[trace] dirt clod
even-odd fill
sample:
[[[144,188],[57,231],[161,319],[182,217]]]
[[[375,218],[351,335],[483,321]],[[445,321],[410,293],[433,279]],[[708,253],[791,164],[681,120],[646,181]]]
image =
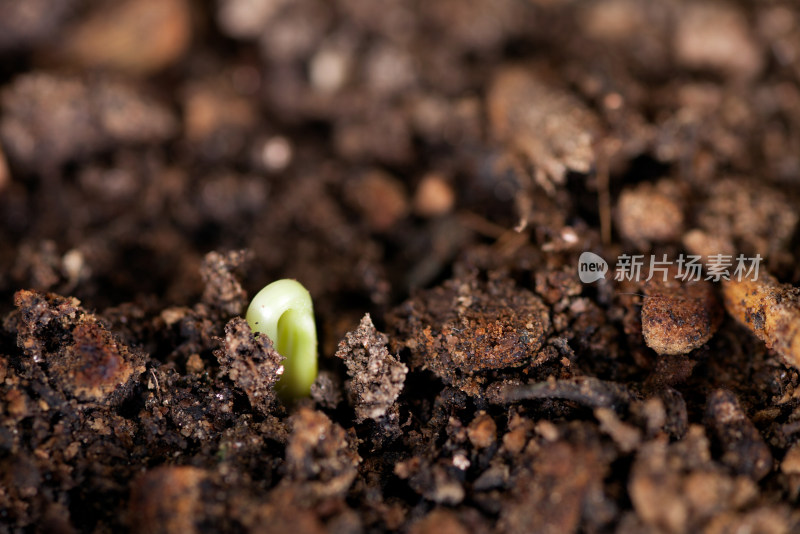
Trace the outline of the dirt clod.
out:
[[[483,283],[473,278],[452,280],[439,287],[422,293],[413,301],[407,303],[398,310],[394,323],[399,338],[411,353],[412,367],[430,369],[447,383],[455,385],[470,394],[476,394],[490,371],[523,366],[539,351],[550,328],[548,309],[539,298],[529,291],[515,286],[512,281],[503,279],[489,283]]]
[[[249,254],[244,251],[231,251],[224,255],[216,252],[211,252],[206,255],[201,266],[201,275],[205,284],[202,301],[210,306],[217,308],[230,315],[242,315],[247,304],[247,295],[237,279],[232,275],[231,271],[244,264],[249,258]]]
[[[224,349],[214,351],[222,371],[240,388],[245,392],[252,406],[267,415],[271,406],[275,399],[274,386],[283,373],[283,357],[274,348],[271,340],[264,334],[254,334],[244,319],[238,317],[231,320],[225,327]]]
[[[495,442],[496,436],[496,425],[493,419],[485,412],[481,411],[477,415],[470,423],[467,429],[468,436],[473,445],[478,448],[485,448],[490,446]]]
[[[65,392],[83,401],[108,402],[119,401],[131,387],[133,380],[145,369],[142,365],[143,355],[130,349],[119,341],[97,318],[83,309],[77,299],[60,297],[54,294],[44,294],[31,291],[19,291],[15,296],[15,303],[19,311],[20,322],[17,331],[17,343],[32,361],[43,367],[49,378]],[[60,341],[58,345],[53,346],[52,337]]]
[[[368,313],[362,319],[357,329],[347,334],[339,346],[335,356],[344,360],[350,377],[347,386],[351,401],[355,407],[357,423],[367,419],[380,420],[386,416],[402,390],[408,368],[391,355],[386,347],[388,340],[387,336],[376,330]]]
[[[292,418],[292,429],[286,448],[286,469],[289,480],[305,482],[303,492],[310,498],[318,499],[336,496],[344,496],[357,475],[357,467],[361,459],[355,449],[353,438],[340,426],[332,421],[323,413],[302,407]]]

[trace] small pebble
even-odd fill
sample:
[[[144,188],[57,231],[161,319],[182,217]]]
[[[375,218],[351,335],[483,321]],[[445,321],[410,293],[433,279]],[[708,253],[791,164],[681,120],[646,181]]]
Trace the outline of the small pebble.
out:
[[[721,321],[722,314],[711,283],[703,280],[685,282],[674,279],[677,271],[674,267],[669,270],[665,282],[661,273],[656,273],[645,287],[645,296],[642,308],[642,331],[646,345],[661,355],[685,354],[705,344],[715,333]]]
[[[675,240],[682,234],[684,219],[679,191],[677,185],[669,181],[662,181],[656,184],[644,183],[632,188],[625,189],[621,194],[617,206],[617,220],[619,231],[623,238],[638,244],[653,242],[663,242]]]
[[[373,231],[381,232],[388,230],[396,223],[407,214],[409,208],[408,201],[403,184],[391,175],[382,171],[374,170],[353,183],[347,192],[356,208],[360,211],[367,223]]]
[[[344,87],[348,80],[349,72],[351,68],[350,64],[349,55],[346,50],[342,50],[332,46],[330,47],[324,47],[315,54],[311,59],[309,67],[309,76],[312,87],[317,90],[324,93],[333,93]]]
[[[267,139],[263,144],[261,148],[261,161],[266,170],[273,172],[279,172],[285,169],[291,163],[293,156],[293,149],[289,140],[282,136],[274,136]]]
[[[431,173],[422,178],[418,186],[413,200],[414,208],[414,212],[419,216],[428,218],[440,216],[446,214],[452,210],[455,202],[455,195],[453,189],[441,175],[435,173]]]
[[[480,411],[476,417],[472,421],[467,428],[467,432],[469,439],[476,448],[484,448],[488,447],[494,443],[496,439],[496,424],[492,418],[485,411]]]
[[[678,18],[673,42],[674,52],[677,61],[681,66],[691,69],[707,69],[722,73],[734,78],[749,78],[758,74],[764,67],[764,55],[758,42],[750,30],[747,16],[736,6],[713,2],[689,2],[682,10],[682,16]]]
[[[150,74],[175,63],[183,55],[190,43],[192,30],[191,4],[185,0],[126,0],[119,2],[102,3],[69,32],[63,43],[63,54],[84,68],[104,68],[140,75]]]

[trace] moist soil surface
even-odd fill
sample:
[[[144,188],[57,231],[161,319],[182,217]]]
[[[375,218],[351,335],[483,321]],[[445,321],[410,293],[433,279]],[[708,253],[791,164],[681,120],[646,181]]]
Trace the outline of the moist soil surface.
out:
[[[0,532],[262,532],[561,533],[800,532],[800,231],[800,10],[793,1],[459,0],[374,2],[369,0],[0,0]],[[242,319],[250,299],[265,283],[282,278],[297,278],[313,295],[319,338],[319,376],[309,398],[284,402],[278,393],[283,357]],[[700,281],[660,281],[648,260],[692,254],[704,261]],[[726,281],[709,262],[761,257],[759,282]],[[610,262],[605,277],[588,284],[578,280],[581,253],[591,251]],[[617,276],[620,256],[645,258],[641,278]]]

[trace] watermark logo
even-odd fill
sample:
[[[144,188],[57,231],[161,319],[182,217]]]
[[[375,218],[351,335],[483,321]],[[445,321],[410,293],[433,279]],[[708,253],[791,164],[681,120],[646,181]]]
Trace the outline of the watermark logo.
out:
[[[716,282],[723,280],[757,280],[762,257],[758,254],[753,257],[746,257],[742,254],[736,256],[721,254],[715,254],[707,257],[704,264],[700,255],[681,255],[674,261],[668,259],[665,253],[660,259],[655,255],[649,255],[649,262],[645,260],[645,255],[632,255],[622,254],[617,259],[613,279],[617,281],[648,281],[659,275],[665,283],[671,274],[674,279],[686,282],[704,280]],[[587,284],[592,283],[604,278],[609,269],[608,263],[599,255],[586,251],[579,258],[578,272],[580,280]]]
[[[581,282],[588,284],[603,279],[608,271],[608,264],[603,258],[596,254],[587,251],[582,253],[579,259],[578,273]]]

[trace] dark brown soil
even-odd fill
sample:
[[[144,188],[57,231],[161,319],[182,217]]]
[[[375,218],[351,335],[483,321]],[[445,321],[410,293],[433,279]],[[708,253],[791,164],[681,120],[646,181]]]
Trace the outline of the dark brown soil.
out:
[[[0,0],[0,532],[401,532],[784,533],[800,531],[800,169],[800,8],[790,0],[595,0],[393,0]],[[301,280],[313,296],[320,341],[320,374],[310,397],[288,405],[274,393],[283,357],[242,319],[249,297],[278,277]],[[619,254],[676,257],[680,254],[763,256],[760,282],[706,281],[693,285],[612,279]],[[578,280],[578,257],[589,250],[612,263],[606,279],[587,285]]]

